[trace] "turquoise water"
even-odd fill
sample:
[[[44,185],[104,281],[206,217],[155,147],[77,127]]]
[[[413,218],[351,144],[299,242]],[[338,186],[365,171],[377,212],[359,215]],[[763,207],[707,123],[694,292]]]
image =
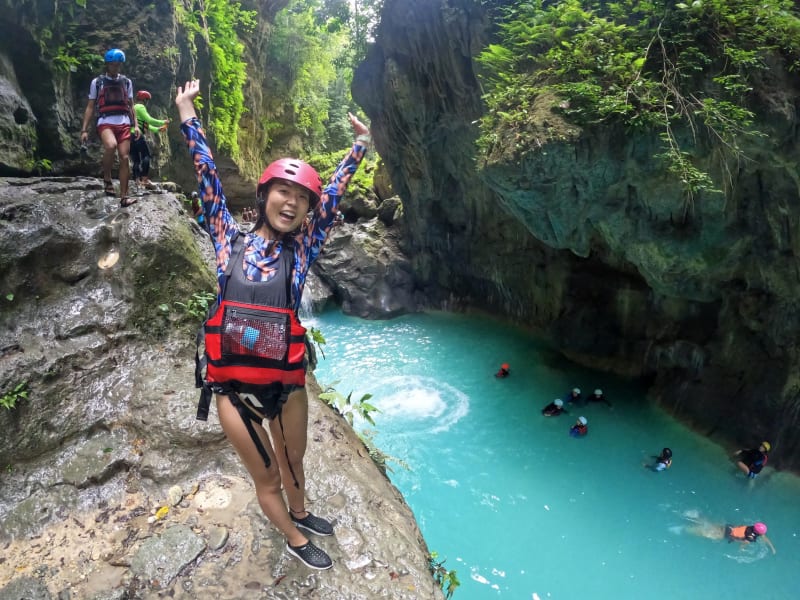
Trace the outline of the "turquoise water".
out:
[[[738,473],[725,451],[644,403],[644,390],[633,383],[572,365],[542,343],[513,328],[482,317],[441,314],[413,315],[390,321],[366,321],[328,312],[303,322],[320,328],[328,341],[316,372],[318,380],[356,398],[368,392],[382,412],[376,416],[376,446],[407,463],[411,470],[394,465],[390,476],[413,510],[429,547],[446,560],[444,567],[456,570],[461,583],[454,596],[455,600],[512,599],[705,599],[739,597],[790,599],[799,598],[800,570],[800,479],[768,468],[753,482]],[[764,520],[777,553],[774,557],[762,540],[746,548],[689,534],[690,517],[739,525]],[[541,417],[540,408],[577,385],[585,394],[600,386],[614,406],[592,404],[556,418]],[[672,469],[656,474],[641,466],[666,445],[675,452]],[[588,417],[589,435],[579,440],[566,433],[579,414]],[[512,374],[506,380],[493,377],[500,363],[509,362]]]

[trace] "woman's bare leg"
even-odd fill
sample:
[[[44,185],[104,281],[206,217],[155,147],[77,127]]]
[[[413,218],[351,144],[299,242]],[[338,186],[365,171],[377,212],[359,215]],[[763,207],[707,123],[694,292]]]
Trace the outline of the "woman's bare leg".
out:
[[[297,389],[290,393],[287,401],[283,406],[280,418],[283,425],[283,434],[281,430],[281,425],[277,417],[269,422],[271,432],[281,476],[289,505],[296,517],[301,518],[306,517],[305,506],[305,482],[303,460],[307,446],[308,406],[308,399],[305,387]],[[286,456],[287,449],[292,470],[290,471]],[[292,471],[297,482],[297,487],[292,475]]]
[[[725,526],[710,523],[706,521],[699,521],[694,525],[686,528],[686,531],[695,535],[715,540],[722,540],[725,536]]]
[[[289,544],[293,546],[302,546],[309,541],[295,526],[291,520],[281,492],[281,475],[275,453],[265,429],[254,421],[253,426],[270,458],[270,467],[266,468],[263,460],[251,438],[238,411],[226,395],[216,394],[217,410],[223,430],[251,476],[255,485],[259,505],[271,523],[285,535]]]

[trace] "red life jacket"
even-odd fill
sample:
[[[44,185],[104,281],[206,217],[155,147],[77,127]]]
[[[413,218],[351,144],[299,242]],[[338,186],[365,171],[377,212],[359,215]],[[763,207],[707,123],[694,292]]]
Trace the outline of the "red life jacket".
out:
[[[273,281],[263,283],[247,281],[242,271],[242,263],[244,252],[244,236],[238,234],[233,237],[231,254],[226,271],[226,280],[221,303],[213,308],[204,326],[205,351],[202,361],[196,356],[196,386],[203,388],[197,418],[204,421],[207,417],[212,387],[223,391],[256,395],[279,386],[305,385],[306,361],[306,330],[300,323],[294,310],[286,307],[291,303],[290,281],[291,269],[290,261],[294,256],[292,243],[287,243],[281,251],[279,270]],[[241,301],[244,297],[256,302]],[[201,373],[205,366],[205,378]]]
[[[234,383],[238,392],[246,392],[254,388],[279,382],[286,385],[305,385],[305,331],[292,309],[257,305],[224,300],[205,325],[206,382],[220,384]]]
[[[116,78],[113,78],[103,75],[97,78],[97,89],[96,107],[99,114],[104,116],[120,114],[130,114],[130,108],[128,94],[128,79],[121,75]]]

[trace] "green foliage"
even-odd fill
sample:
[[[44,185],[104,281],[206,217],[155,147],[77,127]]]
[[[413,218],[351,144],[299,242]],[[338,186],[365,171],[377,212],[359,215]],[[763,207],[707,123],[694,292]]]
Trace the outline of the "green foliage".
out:
[[[307,328],[306,334],[319,350],[324,360],[325,358],[323,347],[327,342],[324,336],[320,330],[314,327]]]
[[[177,301],[173,304],[178,307],[185,313],[194,319],[203,320],[207,317],[209,308],[216,301],[216,295],[209,292],[198,292],[193,294],[186,303]]]
[[[82,39],[76,40],[65,40],[64,43],[56,47],[51,57],[52,62],[55,69],[66,72],[71,71],[95,72],[102,64],[102,57]]]
[[[699,143],[701,135],[718,143],[736,157],[741,153],[737,140],[743,135],[759,134],[753,128],[754,115],[748,107],[752,87],[768,69],[781,65],[790,72],[800,67],[800,14],[791,0],[694,0],[690,5],[667,0],[565,1],[526,0],[501,8],[499,43],[488,46],[479,57],[488,111],[481,121],[480,148],[487,153],[498,143],[515,146],[507,149],[521,157],[538,149],[537,137],[525,135],[535,103],[547,101],[549,109],[577,126],[619,123],[627,127],[659,132],[665,150],[658,155],[683,183],[689,203],[697,192],[718,190],[708,175],[694,167],[689,146]]]
[[[365,394],[358,400],[353,402],[352,397],[352,391],[345,397],[332,386],[339,382],[335,382],[318,396],[335,410],[339,414],[353,427],[355,413],[374,426],[375,424],[371,414],[375,412],[380,412],[378,408],[369,403],[368,400],[372,398],[372,394]]]
[[[373,182],[380,156],[373,150],[367,154],[349,184],[350,191],[357,188],[363,191],[375,188]],[[307,162],[313,166],[321,175],[324,179],[334,172],[335,169],[350,150],[349,145],[346,149],[333,152],[316,154],[306,157]]]
[[[27,382],[23,381],[15,386],[13,389],[3,394],[0,398],[0,406],[10,410],[16,407],[17,403],[22,399],[27,399],[28,397]]]
[[[270,85],[287,106],[287,113],[284,118],[285,124],[298,131],[305,138],[305,147],[322,147],[325,137],[325,126],[329,118],[330,99],[327,91],[336,79],[336,71],[332,67],[338,55],[344,50],[347,39],[343,32],[329,32],[317,11],[317,3],[304,0],[294,0],[277,15],[268,48],[270,59]]]
[[[243,86],[246,79],[246,65],[242,58],[244,47],[239,38],[239,32],[246,33],[254,29],[256,12],[243,10],[240,3],[226,0],[206,0],[204,15],[208,23],[208,39],[213,68],[212,73],[213,80],[209,129],[214,135],[220,148],[227,148],[236,159],[239,152],[238,135],[239,121],[244,110]]]
[[[170,60],[178,59],[180,56],[180,49],[176,46],[170,46],[165,48],[163,52],[164,57]]]
[[[443,591],[446,599],[451,599],[456,589],[460,586],[460,582],[457,577],[457,572],[454,570],[448,570],[443,566],[446,560],[438,560],[439,556],[437,552],[433,551],[429,554],[428,560],[430,569],[435,581]]]
[[[80,17],[76,15],[76,6],[81,9],[86,9],[86,0],[76,0],[75,4],[55,2],[52,10],[42,14],[40,22],[36,22],[29,32],[38,40],[41,59],[51,62],[54,69],[61,72],[76,72],[93,73],[102,63],[102,58],[98,52],[90,46],[79,31],[79,25]],[[11,10],[19,10],[24,8],[25,2],[16,1]]]
[[[202,35],[208,46],[212,62],[211,77],[211,96],[209,104],[209,132],[213,134],[218,147],[229,152],[235,160],[239,154],[239,122],[244,111],[244,101],[243,86],[246,80],[246,64],[243,59],[244,47],[240,37],[252,31],[256,24],[256,11],[243,10],[239,2],[229,2],[225,0],[192,0],[189,10],[181,0],[174,0],[173,4],[177,20],[188,30],[190,49],[194,55],[197,49],[193,36]]]
[[[345,419],[352,428],[354,424],[354,415],[358,415],[365,421],[376,426],[371,414],[381,411],[367,401],[372,398],[372,394],[364,394],[359,401],[352,401],[352,391],[345,397],[332,386],[338,385],[338,380],[324,390],[318,397],[331,407],[334,411]],[[391,470],[389,462],[393,462],[408,470],[408,464],[404,461],[388,454],[379,449],[374,442],[374,431],[364,430],[356,433],[366,448],[370,457],[385,476]]]
[[[25,166],[27,171],[34,173],[41,176],[45,173],[49,173],[52,169],[52,160],[45,158],[38,159],[31,159],[26,162]]]
[[[366,53],[368,43],[374,38],[374,34],[380,20],[380,13],[383,6],[383,0],[352,0],[351,5],[351,10],[348,16],[348,21],[352,34],[352,39],[354,59],[356,64],[364,60]]]

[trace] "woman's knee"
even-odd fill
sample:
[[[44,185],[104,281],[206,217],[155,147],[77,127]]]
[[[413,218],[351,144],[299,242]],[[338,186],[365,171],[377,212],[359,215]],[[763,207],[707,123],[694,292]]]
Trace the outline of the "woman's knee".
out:
[[[254,484],[256,489],[256,493],[259,498],[282,494],[282,484],[278,468],[274,469],[268,469],[266,473],[263,476],[253,477]]]

